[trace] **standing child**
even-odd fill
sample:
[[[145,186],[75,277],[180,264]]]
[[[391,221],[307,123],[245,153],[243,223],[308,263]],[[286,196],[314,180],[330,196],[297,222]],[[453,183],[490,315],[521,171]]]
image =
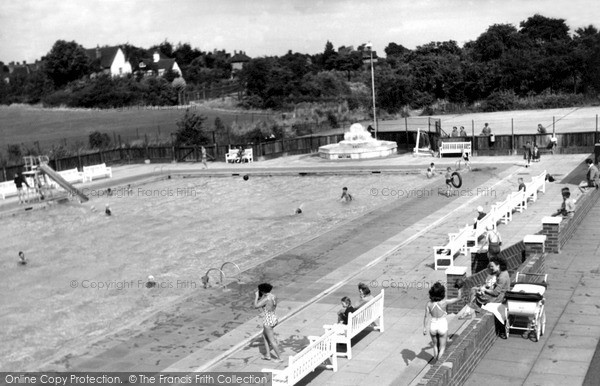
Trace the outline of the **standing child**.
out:
[[[436,281],[429,291],[430,301],[427,303],[423,323],[423,334],[426,335],[428,331],[431,337],[433,344],[434,359],[439,360],[443,355],[446,348],[448,337],[448,323],[446,319],[448,305],[453,304],[461,300],[462,296],[462,288],[458,288],[458,297],[451,299],[445,299],[445,286]],[[430,317],[429,328],[427,322]]]
[[[207,162],[207,154],[206,150],[204,146],[201,146],[201,162],[203,163],[204,167],[204,168],[208,168],[207,165],[206,160]]]
[[[445,176],[445,181],[447,189],[446,192],[446,196],[449,197],[451,196],[451,190],[453,186],[452,183],[452,171],[451,167],[447,167],[447,170]]]
[[[464,149],[462,149],[462,158],[464,162],[466,167],[470,170],[471,170],[471,166],[469,156],[469,152]]]
[[[352,194],[348,193],[348,189],[347,187],[343,187],[342,192],[340,199],[341,202],[349,202],[353,200]]]

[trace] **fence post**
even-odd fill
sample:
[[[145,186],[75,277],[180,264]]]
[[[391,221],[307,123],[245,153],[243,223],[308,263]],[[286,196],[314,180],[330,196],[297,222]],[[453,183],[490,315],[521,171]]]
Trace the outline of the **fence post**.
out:
[[[596,135],[594,135],[594,144],[598,143],[598,114],[596,114]]]
[[[79,147],[77,150],[78,163],[78,167],[80,171],[83,171],[82,166],[80,151]]]
[[[553,116],[553,121],[552,125],[553,129],[553,137],[555,134],[555,116]]]
[[[8,181],[6,172],[6,168],[7,167],[3,166],[3,173],[4,181]]]
[[[477,150],[477,146],[478,142],[475,136],[474,131],[474,120],[472,120],[472,129],[473,147],[472,151],[473,153]],[[474,153],[473,155],[475,155]]]
[[[406,146],[408,150],[410,148],[409,143],[408,126],[407,117],[405,117],[405,128]]]
[[[514,139],[514,118],[511,118],[511,148],[513,156],[515,154]]]

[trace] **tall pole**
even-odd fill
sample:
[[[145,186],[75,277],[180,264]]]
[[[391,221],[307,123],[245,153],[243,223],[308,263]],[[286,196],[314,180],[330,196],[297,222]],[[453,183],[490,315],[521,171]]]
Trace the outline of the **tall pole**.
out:
[[[376,114],[376,107],[375,92],[374,73],[373,56],[373,52],[370,41],[368,45],[369,46],[370,58],[371,69],[372,87],[373,109],[373,115],[375,134],[375,139],[379,138],[378,137],[378,130]]]

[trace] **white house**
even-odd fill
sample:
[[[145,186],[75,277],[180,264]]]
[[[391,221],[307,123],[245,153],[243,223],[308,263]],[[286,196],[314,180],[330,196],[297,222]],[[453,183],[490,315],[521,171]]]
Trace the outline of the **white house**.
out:
[[[139,64],[139,70],[146,74],[150,75],[155,74],[159,76],[163,76],[165,72],[171,70],[176,73],[183,78],[182,72],[175,59],[167,58],[163,57],[158,51],[154,51],[152,59],[143,59]]]
[[[99,46],[94,49],[86,49],[86,53],[92,62],[99,65],[102,73],[109,74],[113,76],[123,76],[132,73],[132,66],[126,58],[123,50],[119,46],[107,47],[99,47]]]

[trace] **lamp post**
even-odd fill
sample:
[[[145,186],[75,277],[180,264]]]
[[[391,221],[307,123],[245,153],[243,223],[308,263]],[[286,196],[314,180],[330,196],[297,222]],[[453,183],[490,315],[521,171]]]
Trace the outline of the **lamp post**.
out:
[[[373,57],[372,44],[373,43],[369,42],[365,45],[370,54],[371,73],[372,87],[373,110],[373,117],[375,133],[375,139],[379,138],[378,137],[378,128],[376,114],[376,104],[375,91],[374,74]]]

